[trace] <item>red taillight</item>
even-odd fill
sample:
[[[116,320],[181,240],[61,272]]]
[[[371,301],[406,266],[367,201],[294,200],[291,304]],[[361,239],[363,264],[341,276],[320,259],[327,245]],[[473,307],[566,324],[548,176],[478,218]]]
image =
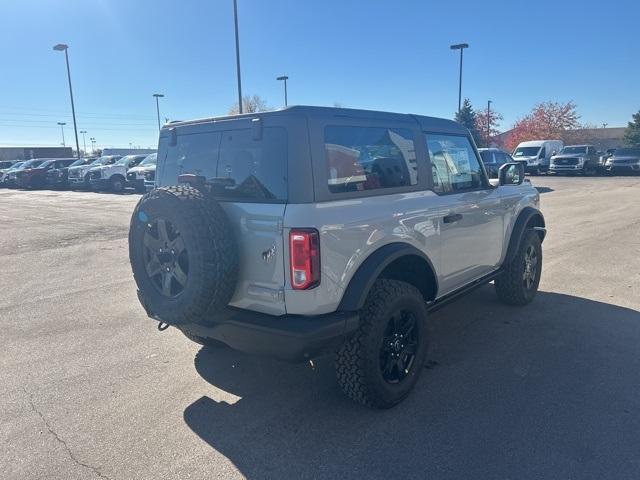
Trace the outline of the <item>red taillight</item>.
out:
[[[316,229],[291,229],[289,236],[291,276],[291,284],[293,289],[302,290],[312,288],[318,285],[320,281],[320,264],[319,235]]]

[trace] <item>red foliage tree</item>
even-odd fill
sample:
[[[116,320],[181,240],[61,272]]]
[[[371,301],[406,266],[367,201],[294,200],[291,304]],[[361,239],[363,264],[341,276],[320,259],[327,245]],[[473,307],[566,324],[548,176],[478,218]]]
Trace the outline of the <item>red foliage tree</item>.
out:
[[[566,103],[552,102],[544,102],[536,105],[530,113],[516,122],[504,142],[505,149],[512,150],[521,142],[530,140],[561,139],[567,138],[571,135],[571,131],[580,127],[579,118],[576,109],[576,105],[571,101]]]
[[[476,111],[476,129],[480,146],[485,147],[491,147],[492,139],[497,136],[500,132],[498,128],[499,122],[504,118],[500,113],[492,109],[487,112],[487,110],[481,111]],[[489,125],[489,129],[487,131],[487,124]],[[489,133],[489,137],[487,137],[487,133]]]

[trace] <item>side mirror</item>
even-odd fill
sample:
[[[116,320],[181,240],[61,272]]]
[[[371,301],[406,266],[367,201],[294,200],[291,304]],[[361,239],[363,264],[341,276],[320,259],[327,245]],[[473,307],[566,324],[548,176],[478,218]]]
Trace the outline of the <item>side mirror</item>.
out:
[[[553,156],[557,155],[557,151],[553,150],[551,155]]]
[[[519,185],[523,183],[525,175],[524,165],[518,161],[513,163],[507,163],[501,166],[499,170],[499,186],[508,185]]]

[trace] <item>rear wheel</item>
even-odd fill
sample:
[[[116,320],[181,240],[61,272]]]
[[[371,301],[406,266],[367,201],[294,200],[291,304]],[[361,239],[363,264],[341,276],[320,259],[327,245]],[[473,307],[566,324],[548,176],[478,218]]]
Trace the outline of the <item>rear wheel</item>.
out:
[[[535,296],[537,292],[540,280],[542,268],[542,251],[540,237],[534,230],[528,230],[523,238],[518,252],[510,262],[503,267],[503,271],[495,282],[495,289],[500,300],[509,305],[525,305],[531,302]]]
[[[373,286],[361,313],[360,326],[353,336],[343,343],[336,354],[336,372],[338,381],[346,395],[355,401],[368,406],[379,408],[390,408],[402,401],[411,391],[422,372],[427,352],[426,305],[421,293],[413,286],[397,280],[379,279]]]

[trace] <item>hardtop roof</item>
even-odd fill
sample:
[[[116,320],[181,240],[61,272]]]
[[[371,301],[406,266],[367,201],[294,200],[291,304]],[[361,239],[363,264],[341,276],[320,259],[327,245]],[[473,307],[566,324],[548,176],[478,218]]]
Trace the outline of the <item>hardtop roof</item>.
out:
[[[307,116],[308,118],[329,117],[376,120],[387,120],[397,122],[417,122],[422,130],[448,131],[452,133],[467,134],[467,128],[452,120],[412,114],[406,114],[369,110],[332,107],[308,106],[290,106],[281,109],[270,111],[213,117],[183,121],[175,121],[164,125],[161,130],[166,130],[170,128],[234,120],[251,119],[258,117],[272,117],[294,115],[294,114]]]

